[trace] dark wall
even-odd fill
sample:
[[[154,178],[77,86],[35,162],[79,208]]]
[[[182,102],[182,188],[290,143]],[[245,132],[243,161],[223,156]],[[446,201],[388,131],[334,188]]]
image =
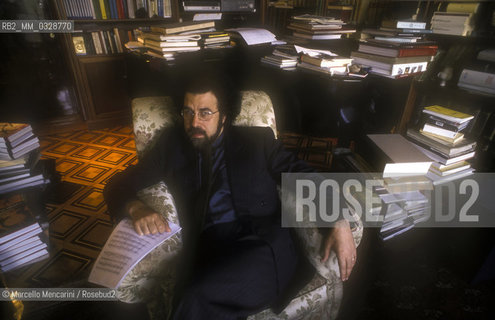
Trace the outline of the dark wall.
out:
[[[69,76],[68,69],[63,56],[61,43],[58,34],[12,33],[0,33],[0,118],[4,121],[41,121],[75,113],[76,111],[73,86]],[[52,18],[50,12],[49,1],[45,0],[37,1],[33,0],[17,1],[8,0],[0,2],[0,19],[5,20],[23,19],[27,20],[46,19]]]

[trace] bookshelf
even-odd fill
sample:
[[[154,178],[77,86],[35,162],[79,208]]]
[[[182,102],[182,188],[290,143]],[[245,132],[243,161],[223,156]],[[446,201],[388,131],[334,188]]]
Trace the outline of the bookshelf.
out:
[[[179,17],[178,0],[84,0],[80,1],[66,0],[52,0],[55,14],[58,19],[64,19],[74,20],[76,33],[62,35],[63,50],[67,59],[74,82],[78,105],[83,118],[89,128],[99,128],[126,123],[130,118],[130,97],[128,93],[128,78],[124,45],[128,41],[137,39],[133,31],[140,27],[147,27],[161,23],[178,21]]]
[[[439,48],[437,55],[426,72],[412,81],[399,123],[397,132],[404,134],[408,127],[417,125],[423,107],[436,104],[462,111],[475,115],[474,125],[468,131],[468,136],[478,142],[476,157],[473,166],[479,171],[491,172],[495,169],[493,162],[495,158],[495,144],[493,138],[495,123],[495,115],[492,107],[495,102],[495,95],[487,94],[473,90],[465,90],[458,86],[458,81],[463,70],[470,69],[493,73],[493,63],[477,60],[477,54],[482,50],[493,47],[495,36],[495,24],[492,19],[495,14],[495,4],[490,1],[471,1],[467,4],[478,6],[477,10],[474,14],[472,31],[466,35],[440,34],[432,33],[427,35],[427,39],[435,41]],[[425,21],[428,27],[435,10],[446,10],[450,4],[464,4],[468,2],[451,0],[434,2],[428,1],[418,7],[418,20]]]

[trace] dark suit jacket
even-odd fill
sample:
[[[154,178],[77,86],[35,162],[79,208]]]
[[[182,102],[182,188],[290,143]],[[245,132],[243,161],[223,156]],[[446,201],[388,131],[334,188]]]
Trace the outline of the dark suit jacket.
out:
[[[239,220],[250,225],[254,235],[265,241],[272,247],[279,275],[282,278],[290,275],[284,275],[284,252],[294,249],[289,237],[280,237],[281,232],[288,236],[288,231],[280,228],[280,202],[277,188],[283,172],[313,172],[314,170],[304,162],[296,158],[294,154],[284,149],[280,141],[276,140],[270,128],[248,127],[227,127],[224,132],[225,146],[225,158],[234,208]],[[192,146],[182,127],[166,129],[155,145],[137,165],[130,168],[112,178],[105,189],[105,198],[110,212],[114,217],[121,218],[124,213],[124,203],[136,197],[137,191],[163,180],[167,185],[174,198],[183,230],[183,238],[187,238],[194,219],[195,206],[200,195],[200,171],[197,152]]]

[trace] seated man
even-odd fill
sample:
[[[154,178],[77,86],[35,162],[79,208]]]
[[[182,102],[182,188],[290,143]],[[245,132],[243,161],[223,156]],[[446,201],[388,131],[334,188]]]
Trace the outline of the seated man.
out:
[[[294,246],[289,229],[280,227],[280,202],[277,188],[283,172],[313,172],[312,168],[282,147],[269,128],[249,127],[237,127],[230,125],[240,109],[239,94],[229,88],[229,83],[221,76],[206,73],[193,78],[186,87],[181,110],[183,125],[166,129],[155,145],[138,164],[117,175],[110,181],[105,190],[105,197],[110,213],[116,217],[131,216],[136,231],[139,235],[169,231],[168,223],[136,197],[137,191],[164,180],[175,200],[183,233],[183,248],[184,256],[178,270],[180,275],[175,297],[175,308],[173,315],[175,319],[238,319],[256,313],[270,306],[280,298],[294,277],[300,258]],[[347,280],[355,262],[356,250],[349,224],[344,219],[328,232],[322,247],[322,261],[328,260],[330,249],[336,250],[342,279]]]

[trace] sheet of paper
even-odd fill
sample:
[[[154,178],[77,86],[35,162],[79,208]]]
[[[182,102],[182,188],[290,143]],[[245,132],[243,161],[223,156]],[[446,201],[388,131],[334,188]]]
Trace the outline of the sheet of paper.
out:
[[[294,47],[299,54],[302,53],[312,56],[318,56],[322,54],[332,56],[338,56],[338,55],[328,50],[324,50],[312,49],[303,47],[296,45],[294,45]]]
[[[259,28],[236,28],[232,29],[228,29],[225,31],[231,31],[239,33],[248,45],[252,45],[266,43],[271,43],[277,41],[277,40],[274,34],[265,29]]]
[[[222,16],[222,13],[198,13],[193,16],[193,21],[204,21],[217,20],[221,20]]]
[[[113,231],[99,255],[95,263],[88,279],[89,282],[104,286],[110,288],[117,288],[130,270],[145,256],[152,250],[182,229],[177,225],[169,223],[171,232],[161,234],[140,236],[135,232],[130,219],[123,219]]]

